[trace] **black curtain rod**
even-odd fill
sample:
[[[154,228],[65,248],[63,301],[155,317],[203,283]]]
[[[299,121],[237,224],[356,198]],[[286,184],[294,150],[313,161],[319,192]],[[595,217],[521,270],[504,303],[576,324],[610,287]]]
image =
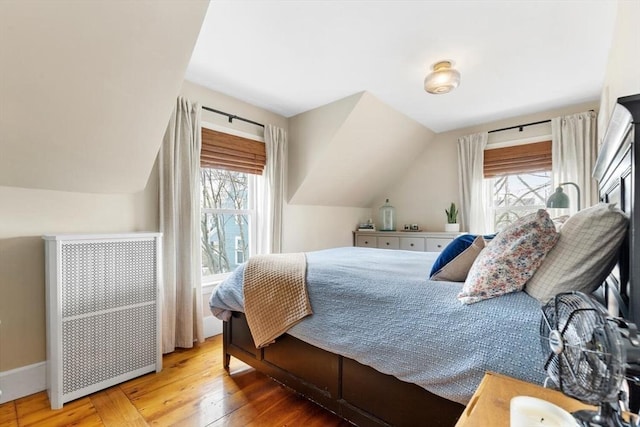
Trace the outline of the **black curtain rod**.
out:
[[[489,131],[488,133],[492,133],[504,131],[514,129],[519,129],[520,132],[522,132],[524,127],[540,124],[551,122],[550,118],[549,120],[545,120],[534,122],[508,127],[498,129]]]
[[[217,114],[223,115],[228,117],[228,123],[232,123],[234,119],[246,122],[263,128],[266,127],[262,124],[242,117],[211,108],[204,106],[202,106],[203,109]]]
[[[520,132],[522,132],[524,127],[546,123],[548,123],[552,121],[549,119],[545,120],[534,122],[508,127],[498,129],[494,130],[488,131],[488,133],[492,133],[504,131],[514,129],[519,129]],[[589,112],[594,112],[594,110],[590,108]]]

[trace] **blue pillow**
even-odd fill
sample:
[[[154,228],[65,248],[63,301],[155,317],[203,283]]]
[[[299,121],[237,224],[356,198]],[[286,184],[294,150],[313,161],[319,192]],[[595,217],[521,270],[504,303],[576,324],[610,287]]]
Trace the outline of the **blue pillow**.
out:
[[[430,277],[434,275],[450,262],[472,245],[472,244],[478,235],[466,234],[458,237],[448,244],[435,261],[430,272]],[[494,234],[483,236],[485,240],[491,240],[496,235]]]

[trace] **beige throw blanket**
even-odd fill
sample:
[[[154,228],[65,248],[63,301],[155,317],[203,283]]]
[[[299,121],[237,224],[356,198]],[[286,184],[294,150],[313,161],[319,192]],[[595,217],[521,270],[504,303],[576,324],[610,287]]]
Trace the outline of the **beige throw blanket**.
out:
[[[269,344],[295,324],[312,313],[307,291],[306,280],[306,258],[304,253],[257,255],[249,259],[244,272],[244,285],[243,289],[245,314],[256,348],[260,348]]]

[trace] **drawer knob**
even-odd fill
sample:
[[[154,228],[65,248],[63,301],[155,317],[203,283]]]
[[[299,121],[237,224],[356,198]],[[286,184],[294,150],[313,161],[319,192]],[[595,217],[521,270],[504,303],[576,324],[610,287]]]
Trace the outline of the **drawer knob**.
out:
[[[390,243],[388,242],[386,242],[387,247]]]
[[[411,243],[410,246],[413,247],[414,245],[415,244]]]
[[[363,243],[367,244],[370,242],[366,241]]]
[[[443,246],[440,244],[438,244],[437,247],[440,248]]]

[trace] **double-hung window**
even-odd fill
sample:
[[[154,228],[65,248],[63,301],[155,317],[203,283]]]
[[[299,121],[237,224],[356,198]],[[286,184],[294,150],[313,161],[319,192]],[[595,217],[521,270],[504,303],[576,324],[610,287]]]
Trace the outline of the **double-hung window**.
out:
[[[254,140],[202,127],[201,168],[200,172],[201,196],[201,224],[202,274],[204,284],[221,280],[254,253],[254,244],[257,231],[256,221],[255,192],[258,177],[262,172],[265,161],[264,143]]]
[[[484,153],[484,177],[488,180],[491,191],[490,203],[488,207],[490,218],[493,218],[494,231],[499,232],[517,219],[541,209],[546,209],[546,202],[552,190],[551,183],[552,178],[551,141],[546,141],[498,148],[487,148]]]
[[[227,274],[244,261],[250,254],[250,247],[244,242],[251,242],[255,212],[254,208],[249,204],[250,194],[254,187],[254,177],[249,174],[245,173],[212,168],[201,168],[201,198],[202,208],[201,229],[202,261],[203,277],[208,277],[212,280],[219,279],[223,277],[210,277]]]

